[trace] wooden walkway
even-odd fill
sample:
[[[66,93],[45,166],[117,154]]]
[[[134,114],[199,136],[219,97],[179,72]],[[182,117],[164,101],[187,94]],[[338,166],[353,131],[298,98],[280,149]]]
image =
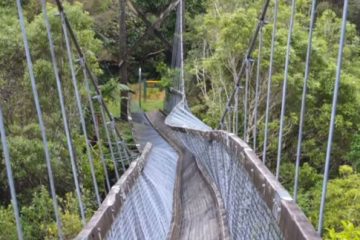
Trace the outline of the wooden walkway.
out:
[[[220,225],[219,214],[217,214],[216,201],[215,197],[210,190],[210,186],[202,175],[196,164],[194,157],[189,154],[186,154],[187,156],[183,158],[182,168],[181,185],[181,229],[179,239],[200,239],[215,240],[220,239]]]
[[[165,125],[163,120],[164,120],[162,115],[158,113],[148,114],[148,118],[152,124],[160,134],[163,137],[179,152],[180,168],[180,184],[175,191],[180,191],[179,194],[174,194],[175,199],[177,195],[180,198],[173,201],[181,201],[178,205],[179,209],[173,209],[174,214],[178,214],[181,216],[174,217],[175,224],[179,226],[178,233],[173,235],[173,239],[195,240],[202,239],[210,240],[227,239],[228,234],[224,234],[224,226],[220,225],[225,221],[222,221],[220,212],[218,208],[219,204],[217,198],[211,185],[201,172],[194,157],[174,135],[172,129]]]

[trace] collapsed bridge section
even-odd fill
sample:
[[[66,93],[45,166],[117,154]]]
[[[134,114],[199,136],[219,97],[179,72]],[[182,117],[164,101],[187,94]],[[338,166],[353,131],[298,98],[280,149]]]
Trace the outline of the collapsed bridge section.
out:
[[[213,131],[202,125],[190,114],[184,120],[184,109],[177,108],[166,118],[160,113],[153,113],[146,116],[141,114],[134,116],[134,134],[143,149],[143,155],[136,161],[113,189],[102,206],[77,239],[266,239],[321,239],[289,195],[247,145],[234,135],[221,131]],[[181,118],[181,125],[177,125],[177,117]],[[146,145],[149,141],[153,146]]]

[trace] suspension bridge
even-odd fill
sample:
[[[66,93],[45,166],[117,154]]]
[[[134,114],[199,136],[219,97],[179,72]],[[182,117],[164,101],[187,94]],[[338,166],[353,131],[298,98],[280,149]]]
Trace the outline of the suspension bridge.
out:
[[[172,68],[180,69],[167,92],[164,110],[145,114],[139,109],[132,109],[130,120],[140,154],[130,147],[123,139],[99,89],[97,76],[92,72],[76,35],[60,1],[56,0],[62,28],[66,52],[82,135],[86,144],[86,151],[98,209],[92,217],[87,215],[76,156],[67,112],[50,23],[45,0],[41,1],[49,49],[58,95],[76,195],[83,229],[75,239],[321,239],[331,156],[337,103],[345,38],[348,0],[344,1],[335,84],[325,164],[318,229],[316,231],[297,204],[302,140],[306,106],[307,83],[311,66],[312,36],[316,15],[316,0],[312,1],[300,118],[296,160],[294,193],[290,194],[279,182],[286,104],[288,73],[296,1],[292,0],[284,73],[276,170],[274,174],[266,167],[273,64],[276,40],[279,0],[275,0],[273,8],[273,25],[267,94],[263,153],[260,157],[254,152],[259,134],[257,114],[259,101],[259,70],[262,62],[263,30],[271,4],[266,0],[259,12],[259,18],[237,76],[237,80],[225,107],[217,129],[212,129],[192,114],[187,104],[184,76],[184,50],[183,46],[184,10],[183,0],[173,2],[177,17],[173,51]],[[44,148],[50,190],[59,239],[64,239],[63,226],[60,214],[43,114],[38,91],[26,29],[21,0],[16,0],[30,81]],[[24,238],[11,163],[11,152],[8,147],[5,123],[0,108],[0,123],[1,141],[19,240]],[[93,128],[97,139],[109,150],[114,167],[113,171],[107,167],[102,147],[98,148],[108,191],[106,197],[101,195],[96,177],[92,145],[88,132],[89,125]],[[257,63],[254,124],[252,142],[249,137],[248,103],[249,99],[250,65]],[[74,59],[78,59],[83,78],[79,81]],[[91,121],[85,122],[84,104],[90,109]],[[115,174],[117,182],[111,187],[110,174]],[[81,97],[80,88],[85,88],[86,101]],[[244,107],[239,106],[239,97],[244,97]],[[238,136],[242,122],[244,136]],[[259,56],[252,56],[256,48]],[[241,110],[244,119],[239,119]]]

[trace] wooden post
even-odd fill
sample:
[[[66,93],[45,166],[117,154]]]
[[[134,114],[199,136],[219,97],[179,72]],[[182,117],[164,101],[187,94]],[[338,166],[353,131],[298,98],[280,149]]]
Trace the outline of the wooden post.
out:
[[[147,82],[145,78],[143,85],[144,84],[143,86],[144,90],[143,96],[144,100],[145,103],[147,99]]]
[[[139,104],[140,110],[142,106],[141,105],[141,94],[142,90],[141,86],[142,78],[141,80],[142,76],[141,78],[142,71],[140,67],[139,70],[139,75],[138,86],[139,96],[138,101],[139,99]]]

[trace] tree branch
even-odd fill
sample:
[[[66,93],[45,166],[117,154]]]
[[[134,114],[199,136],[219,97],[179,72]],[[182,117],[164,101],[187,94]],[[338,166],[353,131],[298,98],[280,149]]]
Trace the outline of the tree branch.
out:
[[[160,31],[159,32],[157,28],[160,26],[152,26],[151,22],[147,19],[145,15],[137,8],[135,6],[131,1],[132,0],[127,0],[127,4],[130,10],[145,23],[146,26],[152,30],[149,33],[156,37],[160,39],[166,47],[167,49],[171,49],[171,45],[165,38]]]
[[[171,11],[175,9],[179,2],[179,0],[174,0],[174,1],[170,3],[168,7],[160,14],[158,18],[151,26],[147,28],[145,32],[134,44],[128,51],[128,55],[129,55],[140,45],[147,35],[151,33],[155,28],[159,28],[159,27],[165,19],[170,13]],[[124,61],[125,60],[121,59],[119,64],[119,68],[122,68]]]

